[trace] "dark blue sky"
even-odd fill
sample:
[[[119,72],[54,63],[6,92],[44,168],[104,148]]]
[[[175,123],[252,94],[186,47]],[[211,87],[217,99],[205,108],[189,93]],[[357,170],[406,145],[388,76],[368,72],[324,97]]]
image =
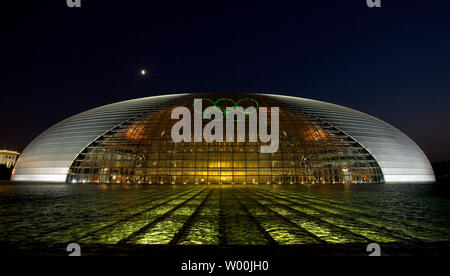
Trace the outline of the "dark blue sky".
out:
[[[37,135],[52,125],[70,116],[97,106],[128,99],[168,93],[195,92],[265,92],[298,96],[326,101],[357,109],[385,120],[406,133],[421,147],[432,161],[450,160],[450,1],[382,0],[383,8],[369,9],[363,0],[319,0],[286,6],[278,4],[266,5],[256,2],[246,6],[230,2],[209,1],[208,5],[168,2],[167,6],[149,4],[154,1],[118,1],[82,0],[83,7],[79,9],[68,9],[64,0],[42,1],[18,1],[2,5],[0,13],[0,26],[2,37],[0,45],[0,124],[1,128],[0,145],[22,149]],[[150,75],[142,79],[137,72],[142,68],[149,69]]]

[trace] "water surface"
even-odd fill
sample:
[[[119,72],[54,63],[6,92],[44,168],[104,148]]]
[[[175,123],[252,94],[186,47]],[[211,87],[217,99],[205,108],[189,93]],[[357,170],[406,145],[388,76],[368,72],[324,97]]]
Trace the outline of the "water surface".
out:
[[[132,244],[215,245],[261,245],[334,244],[380,242],[433,242],[450,241],[450,190],[447,185],[429,184],[399,184],[316,186],[271,185],[251,186],[186,186],[144,185],[48,184],[44,183],[22,184],[0,182],[0,242],[17,243],[61,243],[76,242],[90,244]]]

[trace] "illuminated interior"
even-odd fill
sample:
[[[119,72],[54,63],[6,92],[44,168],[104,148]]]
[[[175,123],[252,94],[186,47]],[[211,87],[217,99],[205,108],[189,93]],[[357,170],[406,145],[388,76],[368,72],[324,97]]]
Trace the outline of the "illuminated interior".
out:
[[[278,184],[337,183],[364,183],[383,182],[383,175],[376,161],[360,144],[331,125],[309,114],[294,108],[288,104],[274,101],[262,95],[252,95],[248,97],[219,97],[203,101],[203,108],[216,104],[223,110],[228,106],[243,106],[280,107],[280,143],[278,152],[272,154],[260,153],[261,142],[254,143],[248,142],[248,120],[246,120],[246,142],[212,142],[186,142],[174,143],[170,136],[172,125],[178,121],[170,119],[171,111],[178,106],[190,107],[191,112],[199,112],[193,109],[193,100],[199,96],[188,95],[174,102],[170,108],[164,108],[156,113],[140,115],[114,128],[93,142],[76,158],[71,167],[67,178],[67,182],[174,184]],[[205,125],[208,120],[202,120]]]

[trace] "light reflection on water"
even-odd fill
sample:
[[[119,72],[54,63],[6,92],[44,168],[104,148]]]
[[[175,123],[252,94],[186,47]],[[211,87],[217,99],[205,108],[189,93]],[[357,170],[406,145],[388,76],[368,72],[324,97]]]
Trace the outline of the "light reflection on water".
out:
[[[417,241],[450,241],[450,190],[448,186],[423,184],[327,186],[295,186],[291,185],[261,186],[173,186],[61,184],[15,184],[0,182],[0,242],[44,242],[63,243],[74,241],[85,243],[178,244],[188,245],[203,244],[226,244],[230,245],[253,244],[306,244],[335,243]]]

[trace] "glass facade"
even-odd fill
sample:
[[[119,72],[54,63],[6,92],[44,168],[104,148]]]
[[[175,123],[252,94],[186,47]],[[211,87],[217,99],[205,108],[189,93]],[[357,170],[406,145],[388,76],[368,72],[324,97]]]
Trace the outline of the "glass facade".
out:
[[[174,184],[262,184],[337,183],[371,183],[384,181],[382,170],[376,160],[362,145],[339,129],[310,112],[286,101],[276,99],[263,95],[219,95],[213,96],[192,94],[181,96],[166,102],[158,111],[141,112],[104,133],[87,146],[74,160],[67,175],[67,182]],[[248,115],[246,122],[246,142],[187,142],[173,143],[171,136],[172,127],[178,120],[170,119],[173,108],[183,106],[190,108],[191,114],[202,111],[194,110],[193,103],[195,98],[203,98],[203,109],[214,104],[222,109],[233,106],[276,107],[280,107],[280,138],[278,151],[274,153],[260,153],[260,146],[265,143],[248,141]],[[203,120],[204,125],[209,120]]]

